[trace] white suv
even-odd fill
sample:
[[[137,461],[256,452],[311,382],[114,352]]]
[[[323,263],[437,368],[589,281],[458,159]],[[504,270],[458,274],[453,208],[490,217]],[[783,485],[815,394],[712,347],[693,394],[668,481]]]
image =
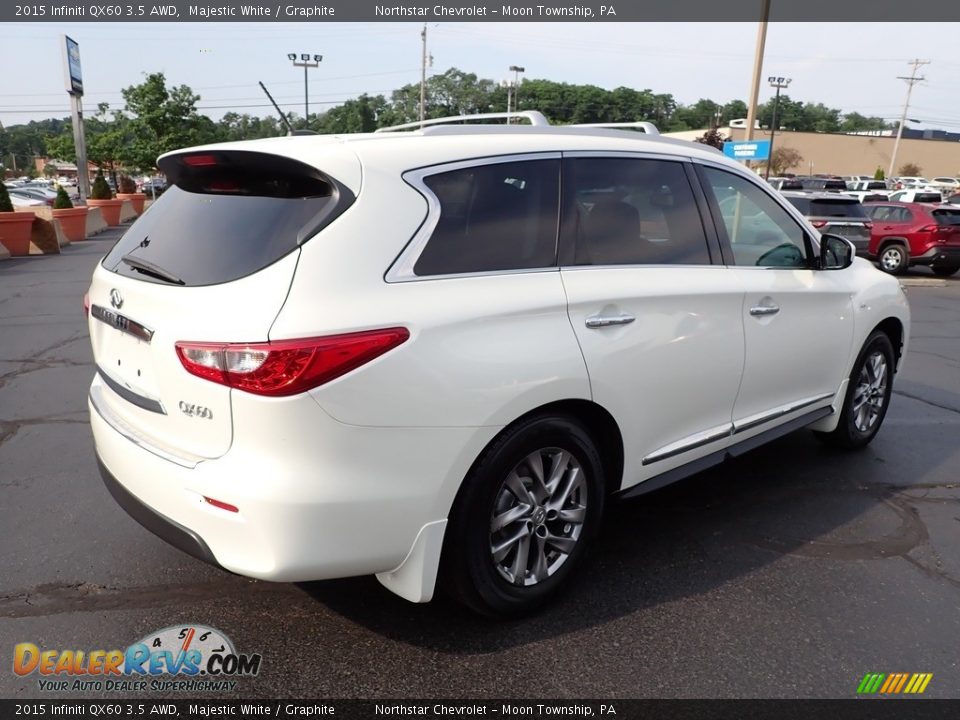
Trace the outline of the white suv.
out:
[[[842,447],[863,447],[880,429],[908,336],[909,308],[898,281],[878,271],[839,236],[819,236],[799,212],[754,174],[703,145],[621,130],[549,126],[539,113],[527,113],[533,125],[447,125],[365,135],[290,137],[211,146],[168,153],[158,161],[171,186],[98,264],[86,301],[97,372],[89,392],[92,428],[104,480],[117,501],[148,529],[195,556],[246,576],[294,582],[374,573],[392,591],[416,603],[431,599],[437,580],[478,611],[505,616],[531,610],[565,582],[599,528],[608,498],[651,491],[804,426]]]

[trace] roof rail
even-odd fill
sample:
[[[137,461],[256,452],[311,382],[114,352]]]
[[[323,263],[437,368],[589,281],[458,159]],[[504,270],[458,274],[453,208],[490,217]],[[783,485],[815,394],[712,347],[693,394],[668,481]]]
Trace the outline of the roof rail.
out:
[[[397,131],[419,129],[423,127],[434,125],[449,124],[460,122],[493,119],[509,119],[522,118],[528,120],[531,126],[547,126],[551,124],[541,112],[532,110],[506,113],[485,113],[469,115],[463,115],[429,119],[401,124],[377,129],[374,133],[392,132]]]
[[[629,129],[642,130],[645,134],[652,135],[660,135],[658,128],[653,123],[642,121],[634,122],[593,123],[576,124],[566,126],[568,127],[600,128],[617,129]]]

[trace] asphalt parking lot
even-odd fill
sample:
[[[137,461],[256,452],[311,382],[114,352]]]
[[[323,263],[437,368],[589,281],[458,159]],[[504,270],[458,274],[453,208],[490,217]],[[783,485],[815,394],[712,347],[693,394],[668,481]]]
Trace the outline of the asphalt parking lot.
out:
[[[859,454],[830,452],[803,431],[658,493],[613,507],[592,561],[563,599],[532,619],[504,624],[481,620],[444,601],[414,606],[392,595],[371,578],[292,585],[248,581],[197,562],[153,537],[114,504],[97,474],[85,399],[93,369],[81,301],[94,265],[110,246],[111,234],[67,247],[62,255],[0,262],[0,659],[0,698],[52,698],[38,689],[36,675],[22,680],[10,671],[14,643],[30,641],[46,648],[105,649],[125,647],[153,630],[189,622],[212,626],[231,636],[238,650],[263,653],[260,675],[240,681],[232,695],[245,697],[520,698],[852,697],[866,672],[931,672],[927,697],[960,697],[960,292],[960,280],[907,289],[914,315],[911,346],[886,423],[873,445]]]

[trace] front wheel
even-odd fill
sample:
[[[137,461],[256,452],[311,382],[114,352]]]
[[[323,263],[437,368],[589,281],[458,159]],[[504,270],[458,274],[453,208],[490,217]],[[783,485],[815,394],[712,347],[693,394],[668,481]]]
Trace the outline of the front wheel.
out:
[[[893,275],[899,275],[906,271],[909,262],[909,258],[907,250],[903,245],[897,244],[892,244],[885,247],[881,252],[879,258],[879,265],[882,270]]]
[[[529,419],[506,431],[482,455],[464,483],[451,514],[444,550],[443,570],[447,587],[462,602],[481,614],[504,617],[528,613],[547,601],[565,582],[578,563],[599,527],[604,505],[604,482],[602,465],[595,444],[584,427],[570,417],[542,416]]]
[[[833,445],[847,449],[855,449],[865,447],[879,431],[890,403],[895,362],[893,347],[887,335],[876,330],[867,340],[853,367],[837,428],[829,433],[814,433],[821,439]]]

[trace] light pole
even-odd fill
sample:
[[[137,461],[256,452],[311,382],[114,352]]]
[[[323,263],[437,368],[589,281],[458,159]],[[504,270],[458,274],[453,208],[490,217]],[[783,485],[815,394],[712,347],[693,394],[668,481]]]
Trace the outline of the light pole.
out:
[[[525,68],[521,66],[511,65],[508,70],[514,72],[513,95],[513,111],[517,112],[519,108],[519,73],[525,72]],[[507,110],[508,114],[507,123],[510,124],[510,119],[509,115],[511,111],[510,104],[511,95],[509,85],[508,87],[508,106]]]
[[[298,56],[296,53],[288,53],[287,58],[291,60],[294,66],[304,68],[304,91],[305,113],[305,125],[308,123],[309,117],[308,82],[308,70],[311,68],[317,68],[324,57],[317,54],[311,55],[307,53],[303,53]]]
[[[765,170],[765,179],[769,179],[770,172],[770,168],[773,158],[773,151],[775,134],[777,126],[777,117],[779,104],[780,90],[788,87],[792,81],[792,78],[776,77],[772,76],[767,78],[770,86],[776,88],[775,102],[772,116],[770,142],[769,154]]]

